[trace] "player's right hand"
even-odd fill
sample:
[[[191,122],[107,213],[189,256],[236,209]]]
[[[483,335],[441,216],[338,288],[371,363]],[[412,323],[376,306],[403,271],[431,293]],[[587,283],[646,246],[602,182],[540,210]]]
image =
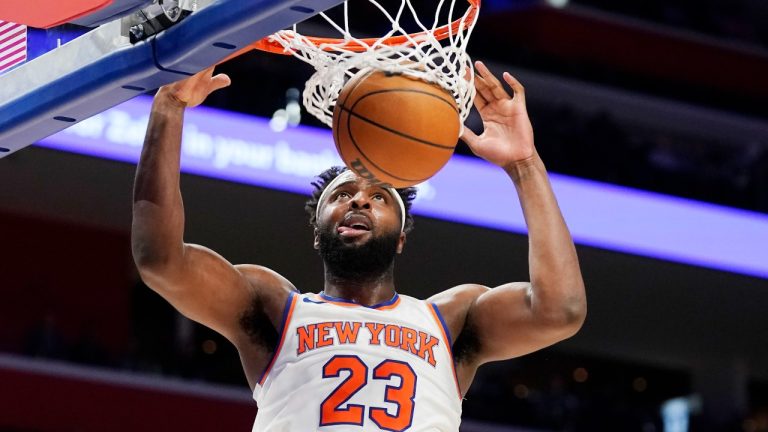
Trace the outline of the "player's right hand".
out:
[[[484,132],[479,136],[465,126],[461,139],[468,144],[472,151],[478,156],[492,163],[505,168],[512,167],[519,163],[526,163],[532,160],[535,154],[533,130],[527,111],[525,100],[525,92],[521,83],[511,75],[505,72],[502,77],[512,91],[511,96],[503,85],[482,62],[477,61],[476,66],[475,85],[477,92],[474,102],[483,122]]]
[[[214,68],[213,66],[200,72],[193,76],[177,82],[161,87],[157,95],[167,95],[181,105],[187,107],[193,107],[198,105],[204,101],[208,95],[215,91],[228,86],[231,84],[231,79],[225,74],[213,75]]]

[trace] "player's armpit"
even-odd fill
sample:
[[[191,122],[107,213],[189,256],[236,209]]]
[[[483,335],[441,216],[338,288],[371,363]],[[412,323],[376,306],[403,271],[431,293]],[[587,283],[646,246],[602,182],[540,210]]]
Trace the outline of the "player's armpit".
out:
[[[181,313],[187,317],[216,331],[237,345],[247,336],[241,324],[241,319],[257,301],[263,307],[264,313],[273,321],[279,318],[289,291],[294,290],[293,286],[284,278],[271,270],[258,266],[234,266],[217,253],[203,246],[192,244],[185,244],[183,258],[157,266],[138,266],[142,279]]]
[[[535,297],[535,292],[530,283],[518,282],[499,286],[479,295],[468,309],[465,328],[470,329],[472,334],[476,339],[477,347],[475,361],[479,364],[518,357],[536,351],[573,336],[580,328],[585,317],[578,304],[571,305],[570,299],[564,299],[556,304],[549,303],[545,304]]]

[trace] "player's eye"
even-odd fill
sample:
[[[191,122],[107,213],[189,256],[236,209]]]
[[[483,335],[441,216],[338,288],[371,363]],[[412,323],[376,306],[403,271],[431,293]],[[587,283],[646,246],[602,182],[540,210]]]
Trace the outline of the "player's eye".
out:
[[[337,199],[349,198],[350,196],[350,194],[348,192],[342,191],[337,193]]]
[[[372,195],[372,199],[377,200],[379,200],[384,201],[385,199],[383,194],[379,193]]]

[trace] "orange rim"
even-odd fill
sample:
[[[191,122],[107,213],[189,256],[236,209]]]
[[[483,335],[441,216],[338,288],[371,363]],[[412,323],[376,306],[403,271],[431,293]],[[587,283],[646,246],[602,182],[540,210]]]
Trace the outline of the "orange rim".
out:
[[[332,47],[325,47],[324,50],[331,51],[337,48],[349,51],[358,52],[364,51],[377,42],[389,46],[403,45],[409,42],[408,37],[401,35],[380,40],[380,38],[368,38],[351,41],[339,46],[345,40],[338,38],[306,37],[310,42],[317,46],[325,44],[330,44],[335,45]],[[457,34],[475,21],[476,15],[479,9],[481,0],[467,0],[470,6],[463,26],[462,23],[462,17],[450,23],[435,29],[433,33],[438,40],[442,40],[446,38],[451,34]],[[268,36],[250,45],[228,57],[227,60],[254,49],[279,54],[291,55],[283,46],[276,42],[270,41]],[[426,34],[427,32],[411,33],[410,38],[417,38]]]

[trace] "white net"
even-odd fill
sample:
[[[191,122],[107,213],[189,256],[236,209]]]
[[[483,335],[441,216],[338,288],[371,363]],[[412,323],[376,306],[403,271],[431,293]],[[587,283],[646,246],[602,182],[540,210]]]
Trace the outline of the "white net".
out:
[[[299,33],[295,25],[292,30],[284,30],[269,37],[267,41],[276,43],[296,57],[312,65],[317,71],[307,82],[303,94],[303,103],[308,111],[326,124],[331,126],[334,106],[341,90],[347,80],[361,70],[370,68],[407,75],[440,85],[454,97],[457,103],[462,124],[468,116],[475,94],[473,82],[474,74],[471,60],[466,51],[467,44],[475,24],[480,0],[434,0],[437,9],[426,25],[418,15],[410,0],[399,0],[399,7],[384,7],[381,0],[368,0],[391,24],[391,29],[381,37],[368,39],[358,38],[352,35],[349,25],[350,1],[345,1],[343,5],[343,23],[337,23],[325,13],[319,14],[340,34],[337,39],[308,37]],[[400,24],[407,21],[413,25],[413,29],[404,29]],[[422,5],[426,0],[413,0]],[[456,12],[459,5],[464,12]]]

